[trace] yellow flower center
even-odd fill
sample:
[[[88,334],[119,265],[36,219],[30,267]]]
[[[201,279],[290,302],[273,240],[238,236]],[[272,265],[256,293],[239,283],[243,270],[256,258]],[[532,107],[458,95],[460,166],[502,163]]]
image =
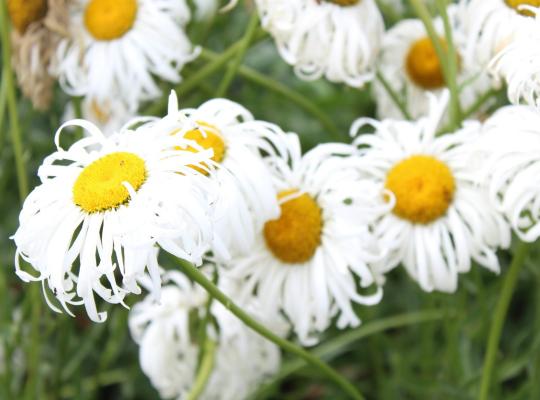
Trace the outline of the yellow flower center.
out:
[[[529,10],[521,10],[520,11],[519,6],[524,5],[528,5],[534,7],[540,7],[540,0],[505,0],[505,1],[507,5],[515,10],[522,15],[527,16],[534,16],[535,14]]]
[[[452,173],[446,164],[431,156],[423,155],[415,155],[398,162],[389,172],[386,179],[385,187],[395,195],[396,203],[393,212],[398,216],[414,223],[427,224],[444,215],[452,201],[455,191],[455,182]]]
[[[129,201],[130,196],[128,191],[124,185],[125,182],[129,183],[136,192],[146,180],[147,174],[144,160],[132,153],[126,152],[115,152],[98,159],[85,167],[79,175],[73,187],[73,199],[74,203],[88,213],[104,211],[116,208]]]
[[[226,148],[224,140],[219,131],[219,129],[212,125],[201,121],[197,121],[198,128],[188,131],[184,136],[185,139],[194,141],[201,147],[206,150],[211,149],[213,150],[213,155],[211,158],[214,162],[219,163],[224,159]],[[178,149],[184,149],[194,153],[200,151],[197,149],[188,145],[188,148],[178,147]],[[190,166],[194,169],[201,173],[207,175],[206,171],[196,166]],[[205,163],[201,163],[205,166]]]
[[[425,37],[414,42],[408,51],[406,58],[406,70],[409,77],[414,83],[424,89],[429,90],[437,89],[443,87],[445,83],[440,61],[437,55],[434,47],[429,37]],[[447,43],[442,38],[441,41],[445,48]]]
[[[90,0],[86,8],[84,16],[84,22],[87,29],[95,39],[105,41],[117,39],[121,37],[131,29],[135,21],[138,9],[137,0]]]
[[[280,260],[286,263],[302,263],[310,260],[321,242],[322,222],[322,210],[311,196],[307,194],[303,194],[288,200],[281,204],[281,214],[278,219],[269,221],[264,226],[264,236],[267,246],[274,255]],[[278,200],[298,192],[295,188],[291,190],[283,191],[278,194]]]
[[[361,1],[359,0],[325,0],[328,1],[328,2],[336,4],[340,6],[350,6],[355,5]]]
[[[223,160],[225,153],[225,143],[218,129],[212,125],[198,120],[197,123],[202,129],[198,128],[188,131],[183,138],[194,141],[205,150],[212,149],[213,153],[212,160],[218,163]],[[196,149],[188,146],[187,150],[194,152],[199,151]]]
[[[14,26],[19,33],[23,34],[31,23],[41,20],[47,13],[48,9],[47,0],[8,0],[7,2],[8,12],[11,20]]]

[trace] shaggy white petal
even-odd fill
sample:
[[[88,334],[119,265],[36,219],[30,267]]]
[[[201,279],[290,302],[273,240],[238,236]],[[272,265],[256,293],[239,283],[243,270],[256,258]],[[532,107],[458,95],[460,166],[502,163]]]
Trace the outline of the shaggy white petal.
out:
[[[455,186],[453,197],[445,214],[428,223],[416,223],[395,214],[390,210],[372,225],[378,238],[389,250],[388,256],[377,266],[383,274],[401,263],[425,291],[435,290],[453,292],[457,289],[458,274],[469,271],[472,260],[496,273],[500,270],[496,252],[498,248],[507,248],[510,243],[510,229],[503,216],[489,203],[488,189],[483,178],[484,153],[477,151],[477,143],[481,134],[481,124],[474,121],[466,121],[459,131],[439,137],[435,135],[446,106],[448,93],[444,92],[442,100],[436,104],[432,102],[430,115],[415,122],[392,120],[377,121],[366,119],[358,119],[351,128],[351,134],[356,136],[354,143],[360,149],[359,164],[365,178],[373,182],[380,192],[381,207],[394,194],[385,187],[387,175],[392,168],[401,161],[412,156],[421,155],[430,156],[444,163],[451,171]],[[359,129],[372,127],[373,134],[358,134]]]
[[[224,150],[222,159],[208,165],[209,176],[220,192],[215,205],[215,240],[211,250],[217,259],[224,260],[235,254],[243,254],[251,251],[255,234],[268,219],[276,218],[279,214],[279,208],[276,196],[276,190],[272,182],[272,178],[261,158],[261,147],[268,144],[259,140],[266,129],[266,123],[254,120],[250,112],[241,105],[225,99],[215,99],[207,101],[197,108],[191,109],[179,109],[176,94],[172,91],[169,101],[169,110],[166,119],[177,120],[177,116],[193,121],[192,127],[183,131],[183,135],[190,130],[199,130],[203,138],[210,134],[217,135],[222,142]],[[169,135],[171,130],[162,128],[151,128],[155,132],[162,135]],[[201,148],[195,140],[189,140],[193,148]]]
[[[353,158],[354,148],[344,144],[330,144],[320,145],[302,156],[298,137],[294,134],[287,134],[275,125],[267,124],[267,130],[261,139],[267,141],[265,161],[270,169],[273,182],[279,192],[295,189],[299,191],[279,199],[285,202],[301,194],[307,194],[316,202],[322,213],[322,226],[321,241],[309,260],[299,263],[286,262],[276,256],[268,246],[262,229],[256,232],[256,240],[251,252],[242,256],[232,258],[227,264],[230,275],[243,281],[242,290],[246,297],[256,292],[262,308],[267,312],[282,311],[289,320],[300,341],[305,345],[312,345],[318,342],[318,334],[327,329],[335,316],[339,328],[358,325],[360,321],[353,308],[354,304],[372,305],[378,303],[382,296],[378,277],[373,274],[370,265],[382,258],[383,254],[368,227],[369,222],[386,211],[387,206],[376,207],[378,193],[369,182],[359,183],[356,178]]]
[[[540,51],[537,44],[540,40],[540,9],[532,9],[536,14],[535,19],[528,17],[527,23],[531,19],[535,23],[529,23],[516,32],[512,41],[500,52],[495,56],[490,65],[490,69],[496,79],[502,80],[506,81],[508,98],[512,104],[518,104],[522,102],[540,107]]]
[[[374,0],[363,0],[354,5],[342,6],[325,1],[313,0],[256,0],[263,27],[274,37],[279,51],[284,60],[293,66],[298,77],[308,80],[314,80],[323,76],[333,82],[343,82],[352,87],[360,87],[373,78],[375,61],[384,29],[384,23]]]
[[[419,86],[409,74],[406,65],[410,49],[417,41],[428,36],[420,19],[406,19],[399,22],[386,32],[382,42],[378,66],[381,73],[393,90],[402,98],[406,108],[413,120],[429,113],[429,95],[440,96],[445,87],[429,89]],[[452,28],[453,40],[459,59],[459,68],[457,79],[459,85],[464,85],[460,95],[461,106],[465,109],[473,104],[481,94],[485,93],[490,87],[490,80],[484,70],[484,66],[475,61],[462,57],[465,50],[465,36],[457,6],[449,6],[448,12]],[[377,114],[380,119],[391,118],[404,119],[404,116],[379,80],[376,80],[373,85],[374,92],[377,103]],[[438,17],[433,20],[435,29],[441,37],[445,36],[442,18]]]
[[[480,149],[484,151],[488,161],[485,168],[485,175],[489,180],[489,193],[492,204],[505,215],[515,232],[523,241],[534,242],[540,235],[540,140],[540,116],[535,108],[527,106],[509,106],[499,110],[486,121],[480,143]]]
[[[163,136],[159,140],[152,136],[145,125],[134,131],[126,130],[106,138],[95,125],[83,120],[74,120],[63,125],[57,132],[55,139],[58,150],[46,158],[37,173],[42,183],[32,191],[25,201],[19,217],[19,227],[13,237],[17,248],[15,261],[17,274],[25,281],[43,281],[68,313],[70,305],[84,304],[91,320],[104,321],[106,313],[97,311],[94,296],[98,296],[111,303],[122,303],[127,293],[141,293],[136,280],[147,272],[152,280],[155,293],[159,296],[160,281],[157,265],[157,244],[178,256],[199,264],[213,237],[212,216],[212,203],[216,196],[215,187],[208,178],[194,170],[191,166],[208,162],[211,156],[210,150],[197,153],[174,150],[174,146],[179,143],[188,144],[179,136]],[[137,191],[124,181],[130,197],[122,205],[102,211],[88,211],[74,202],[74,185],[84,168],[107,155],[119,152],[128,152],[144,161],[145,179]],[[80,126],[89,134],[64,150],[60,144],[61,134],[67,126]],[[31,265],[31,273],[20,262],[21,258]],[[180,132],[182,124],[167,127]],[[174,242],[176,247],[169,246],[169,242]]]
[[[208,297],[205,291],[189,282],[181,273],[167,272],[163,278],[166,283],[159,305],[149,296],[134,306],[129,318],[129,324],[132,336],[140,346],[140,361],[142,369],[163,398],[171,398],[184,399],[194,383],[201,346],[192,328],[202,322]],[[214,300],[210,312],[216,323],[207,325],[207,334],[216,344],[214,366],[206,386],[200,398],[210,400],[243,400],[258,387],[264,379],[277,372],[280,364],[280,352],[278,347],[252,331],[220,304]],[[285,334],[282,320],[277,317],[266,314],[263,323],[279,334]],[[220,289],[235,299],[239,284],[223,277],[220,280]],[[252,314],[260,320],[257,305],[252,300],[248,303],[240,303]]]
[[[137,13],[132,28],[122,36],[113,40],[98,40],[87,30],[84,20],[85,9],[91,0],[77,0],[72,3],[70,13],[70,36],[62,41],[58,48],[54,70],[63,89],[72,96],[87,96],[102,105],[119,100],[111,97],[117,95],[124,101],[126,106],[131,112],[135,112],[141,102],[157,98],[162,94],[154,77],[178,84],[181,78],[179,73],[183,65],[195,58],[197,54],[183,30],[191,17],[189,8],[185,0],[137,0]]]
[[[533,22],[531,17],[522,15],[512,8],[508,6],[505,0],[461,0],[460,19],[463,25],[463,31],[466,36],[466,42],[463,56],[466,63],[474,62],[484,66],[487,66],[491,59],[509,44],[517,33]],[[498,86],[498,82],[494,82],[495,86]]]

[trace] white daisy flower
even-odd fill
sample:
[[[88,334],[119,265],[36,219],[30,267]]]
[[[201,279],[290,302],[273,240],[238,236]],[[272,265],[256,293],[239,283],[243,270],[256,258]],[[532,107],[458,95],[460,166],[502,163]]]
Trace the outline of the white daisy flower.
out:
[[[481,146],[490,156],[485,170],[489,177],[489,191],[492,204],[505,215],[517,235],[524,241],[534,242],[540,235],[540,116],[537,110],[532,107],[524,106],[509,106],[499,110],[485,122]]]
[[[415,122],[392,120],[379,121],[363,118],[356,121],[350,129],[353,135],[365,127],[372,127],[375,133],[358,135],[353,143],[358,146],[365,177],[376,184],[380,193],[380,204],[395,201],[393,209],[378,220],[374,225],[375,233],[390,250],[389,256],[381,265],[382,270],[387,271],[401,263],[425,291],[439,290],[453,293],[457,287],[458,273],[470,271],[471,260],[495,272],[500,271],[496,251],[498,247],[507,248],[510,242],[510,230],[503,217],[494,208],[489,206],[487,188],[479,183],[482,159],[475,154],[473,143],[479,135],[481,127],[479,122],[467,121],[462,129],[454,133],[436,137],[436,131],[441,117],[445,110],[448,96],[446,91],[440,104],[433,104],[430,115]]]
[[[383,211],[372,207],[377,194],[369,183],[358,184],[349,160],[354,150],[351,146],[336,144],[321,145],[302,156],[298,137],[294,134],[285,134],[276,125],[268,125],[267,135],[275,150],[268,146],[266,160],[271,170],[281,206],[280,218],[268,221],[262,229],[256,233],[255,245],[249,254],[232,258],[228,265],[231,275],[244,281],[242,291],[248,295],[256,292],[263,308],[269,312],[281,309],[288,318],[301,342],[306,345],[316,344],[316,334],[325,330],[330,324],[333,317],[337,315],[337,324],[339,328],[358,325],[360,321],[353,309],[353,303],[372,305],[380,301],[382,293],[368,264],[381,258],[381,253],[368,228],[368,223],[389,207],[382,204]],[[358,290],[356,280],[360,288],[376,286],[375,290]]]
[[[263,27],[274,37],[279,51],[284,60],[295,68],[296,73],[301,79],[314,80],[324,76],[329,80],[335,82],[343,82],[353,87],[360,87],[373,78],[375,61],[384,29],[383,19],[374,0],[256,0]]]
[[[178,148],[194,152],[201,150],[212,151],[213,155],[210,162],[204,164],[204,169],[197,169],[210,177],[219,188],[219,194],[216,200],[214,217],[215,229],[214,241],[210,249],[214,257],[222,261],[228,259],[231,254],[241,254],[251,251],[256,231],[260,230],[266,221],[279,215],[279,208],[271,176],[260,156],[260,148],[268,145],[261,138],[266,130],[266,123],[254,120],[250,112],[240,105],[225,99],[214,99],[206,102],[196,109],[179,109],[176,93],[172,91],[169,97],[168,114],[164,119],[144,118],[150,131],[159,135],[170,135],[172,128],[166,125],[167,121],[174,126],[188,119],[191,127],[185,129],[182,137],[183,143],[189,143],[188,147],[180,144]],[[137,123],[136,119],[129,123]]]
[[[174,150],[173,146],[183,142],[180,136],[165,136],[158,140],[143,127],[135,131],[125,131],[107,138],[95,125],[83,120],[74,120],[61,126],[54,137],[58,150],[46,158],[38,172],[42,183],[32,191],[25,201],[19,218],[20,225],[13,238],[17,246],[15,261],[17,274],[25,281],[41,281],[45,289],[45,282],[69,314],[68,305],[84,304],[91,320],[104,321],[106,313],[97,313],[94,294],[111,303],[121,303],[126,294],[141,292],[135,280],[147,271],[152,278],[157,297],[160,283],[157,263],[156,244],[177,256],[199,264],[203,253],[212,239],[211,202],[215,196],[213,185],[209,179],[195,170],[192,166],[203,166],[211,157],[210,150],[197,153]],[[59,145],[62,130],[68,126],[80,126],[88,132],[88,136],[76,142],[66,150]],[[24,271],[20,258],[29,263],[37,274]],[[59,310],[46,299],[53,310]]]
[[[256,233],[261,229],[267,220],[275,218],[279,215],[279,207],[271,176],[259,154],[260,134],[265,132],[265,122],[255,121],[250,112],[240,105],[226,99],[214,99],[206,102],[196,109],[184,109],[180,111],[198,124],[196,128],[185,133],[184,139],[193,140],[203,149],[213,149],[212,160],[219,166],[211,175],[219,186],[220,193],[216,204],[215,219],[216,235],[221,238],[229,253],[234,254],[251,252]],[[170,110],[177,109],[176,97],[173,92],[170,99]]]
[[[514,39],[500,52],[495,56],[490,65],[490,69],[494,76],[498,79],[506,81],[508,98],[512,104],[519,104],[522,100],[528,104],[540,107],[540,52],[538,45],[540,38],[540,9],[526,8],[535,12],[536,16],[533,20],[535,24],[527,24],[514,35]]]
[[[76,96],[88,96],[101,105],[111,100],[111,93],[118,93],[130,110],[135,111],[141,101],[154,99],[160,96],[161,92],[154,77],[176,83],[180,81],[179,70],[196,55],[189,40],[183,30],[190,18],[190,12],[185,0],[119,0],[115,1],[103,0],[74,0],[71,9],[71,38],[62,41],[57,52],[57,66],[56,70],[63,88],[68,94]]]
[[[463,30],[467,33],[466,46],[463,56],[466,63],[475,61],[481,65],[486,66],[492,58],[510,42],[516,33],[531,22],[532,12],[522,6],[531,6],[536,7],[540,6],[540,1],[536,0],[461,0],[462,9],[460,18],[463,24]]]
[[[163,289],[160,304],[156,304],[151,295],[134,306],[130,314],[129,323],[131,334],[140,347],[140,363],[143,371],[163,398],[185,399],[195,380],[202,345],[198,327],[204,318],[205,309],[208,297],[205,291],[189,282],[182,274],[175,272],[168,272],[164,278],[168,283]],[[204,390],[199,398],[203,400],[243,400],[258,387],[264,379],[277,372],[280,364],[280,352],[278,347],[249,329],[219,303],[214,301],[211,306],[211,316],[215,322],[207,325],[206,334],[215,343],[214,366]],[[231,284],[221,288],[232,295]],[[278,321],[277,330],[281,329]]]
[[[382,74],[394,91],[403,98],[403,102],[412,118],[416,119],[428,113],[429,109],[429,94],[440,95],[446,86],[441,64],[431,41],[421,20],[417,19],[404,19],[387,31],[383,39],[378,67]],[[454,45],[458,54],[458,73],[457,80],[460,85],[465,84],[460,95],[461,105],[465,108],[472,105],[478,97],[490,88],[490,81],[479,65],[473,62],[469,62],[461,56],[461,51],[465,38],[457,18],[457,7],[451,6],[448,10],[453,32]],[[381,83],[377,79],[373,86],[377,103],[377,114],[379,118],[396,118],[401,119],[405,117],[395,103]],[[442,20],[439,16],[433,20],[434,26],[444,44],[444,28]]]

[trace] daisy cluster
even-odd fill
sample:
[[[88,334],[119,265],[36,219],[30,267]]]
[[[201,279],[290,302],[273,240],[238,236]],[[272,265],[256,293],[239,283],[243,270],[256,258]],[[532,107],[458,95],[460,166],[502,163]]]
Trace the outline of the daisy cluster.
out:
[[[7,1],[13,26],[14,63],[22,91],[40,108],[48,107],[55,79],[69,96],[83,96],[82,118],[66,121],[55,134],[56,151],[46,157],[38,171],[40,183],[25,200],[14,236],[16,274],[25,282],[40,281],[49,307],[73,315],[73,306],[83,306],[92,321],[105,322],[104,302],[126,306],[137,295],[146,295],[130,309],[129,329],[140,348],[140,366],[163,398],[185,398],[208,354],[212,354],[212,369],[202,399],[245,399],[264,378],[276,373],[280,365],[280,349],[251,331],[228,310],[177,270],[166,269],[163,259],[184,260],[200,268],[206,277],[254,318],[282,337],[291,336],[304,346],[316,345],[331,326],[341,329],[360,325],[359,309],[382,302],[387,273],[401,266],[423,291],[456,292],[459,275],[477,265],[499,274],[498,250],[510,247],[513,231],[522,241],[533,242],[540,236],[540,54],[535,45],[540,37],[540,14],[537,1],[463,0],[446,8],[447,19],[435,18],[432,22],[440,47],[454,49],[459,99],[465,117],[456,128],[447,129],[449,94],[445,69],[422,20],[404,18],[388,29],[375,0],[255,0],[262,27],[272,35],[280,55],[302,80],[323,78],[359,89],[369,82],[377,102],[377,118],[360,117],[350,125],[350,143],[325,143],[303,153],[298,136],[273,123],[256,119],[242,104],[216,97],[195,108],[181,108],[172,91],[164,117],[134,117],[142,104],[162,97],[161,82],[179,83],[181,68],[200,54],[184,32],[192,12],[186,0],[81,0]],[[506,81],[510,104],[493,113],[482,97],[501,86]],[[64,145],[73,125],[85,131],[85,137]],[[216,4],[200,1],[196,13],[203,15]],[[403,3],[386,1],[385,6],[403,10]]]

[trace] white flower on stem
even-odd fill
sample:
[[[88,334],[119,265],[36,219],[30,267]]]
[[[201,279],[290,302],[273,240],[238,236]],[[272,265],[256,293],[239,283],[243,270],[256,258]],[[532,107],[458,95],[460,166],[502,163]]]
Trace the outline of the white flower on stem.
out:
[[[435,290],[453,292],[457,289],[458,274],[470,271],[472,260],[494,272],[499,272],[499,264],[496,251],[499,247],[506,248],[510,242],[510,230],[502,215],[493,207],[489,206],[487,187],[481,181],[481,170],[483,158],[477,155],[475,142],[480,134],[481,127],[479,122],[467,121],[459,131],[437,137],[436,133],[448,99],[447,91],[438,105],[433,99],[430,115],[417,121],[359,119],[351,126],[351,134],[356,135],[361,128],[371,127],[375,133],[358,135],[354,142],[360,152],[359,163],[363,165],[364,176],[378,186],[381,205],[393,201],[393,207],[372,226],[382,245],[389,249],[389,256],[379,266],[384,273],[401,263],[425,291]]]
[[[106,313],[96,311],[95,294],[110,303],[122,303],[126,294],[141,292],[135,280],[148,272],[152,279],[155,293],[159,296],[160,280],[158,270],[156,244],[179,257],[201,264],[204,253],[212,239],[211,204],[215,196],[214,187],[209,179],[195,170],[192,166],[201,166],[210,160],[211,151],[203,151],[195,153],[173,149],[182,142],[181,133],[157,138],[148,134],[146,128],[122,132],[107,138],[95,125],[83,120],[74,120],[61,126],[55,137],[57,151],[47,157],[37,172],[42,182],[26,199],[19,217],[20,225],[13,238],[17,247],[15,261],[17,274],[25,281],[39,281],[48,286],[65,310],[70,313],[68,306],[84,304],[92,321],[104,321]],[[81,126],[89,135],[65,149],[59,144],[62,131],[69,126]],[[26,269],[20,258],[31,265]],[[60,310],[47,300],[49,304],[56,312]]]
[[[540,116],[536,108],[525,106],[509,106],[499,110],[485,122],[481,144],[481,148],[487,152],[488,160],[485,168],[486,174],[489,178],[489,193],[492,204],[505,215],[514,231],[524,241],[533,243],[540,235]]]
[[[512,41],[515,34],[531,23],[533,14],[527,7],[540,7],[540,1],[536,0],[461,0],[460,18],[466,38],[466,42],[463,56],[466,63],[475,62],[485,67],[489,61]]]
[[[224,99],[215,99],[207,101],[197,108],[191,109],[179,109],[176,94],[172,91],[169,97],[168,114],[163,120],[157,119],[157,124],[161,125],[168,122],[175,124],[187,119],[190,127],[185,128],[181,137],[183,142],[177,147],[194,152],[201,150],[212,151],[211,162],[205,164],[204,170],[199,170],[210,178],[218,188],[219,193],[216,199],[214,218],[215,228],[215,240],[211,249],[216,258],[222,260],[228,259],[231,254],[243,254],[251,251],[254,240],[255,232],[261,229],[266,221],[279,215],[279,207],[271,176],[260,156],[260,147],[267,145],[260,140],[265,131],[265,123],[254,119],[250,112],[237,103]],[[155,126],[151,120],[147,125],[150,131],[159,135],[170,135],[171,127]]]
[[[191,389],[195,381],[200,353],[205,350],[202,342],[200,325],[204,320],[208,296],[204,290],[193,284],[178,272],[167,272],[163,278],[167,283],[163,288],[161,301],[158,305],[150,295],[134,307],[130,314],[129,323],[131,334],[140,347],[140,363],[143,371],[163,398],[171,398],[184,399]],[[258,387],[264,379],[277,372],[280,364],[280,352],[278,347],[252,331],[214,299],[210,309],[210,318],[204,331],[208,338],[215,344],[213,368],[200,400],[243,400]],[[234,297],[237,284],[221,277],[219,287],[227,294]],[[279,334],[284,333],[281,319],[271,320],[268,314],[263,322]],[[256,304],[242,304],[248,312],[258,316]]]
[[[439,96],[446,87],[442,64],[438,57],[433,44],[429,37],[421,20],[417,19],[404,19],[387,31],[383,39],[378,67],[382,75],[397,95],[403,99],[403,104],[414,120],[429,112],[429,94]],[[463,108],[469,107],[476,101],[478,97],[490,88],[490,79],[479,64],[467,61],[462,55],[465,39],[462,27],[459,23],[457,10],[454,5],[447,9],[452,29],[453,41],[457,56],[458,73],[456,78],[458,85],[464,85],[460,94],[460,100]],[[377,104],[377,114],[379,118],[396,118],[401,119],[405,117],[380,81],[376,80],[373,87]],[[434,27],[441,40],[442,46],[447,47],[442,18],[438,17],[433,20]]]
[[[118,94],[132,112],[136,111],[140,102],[157,98],[162,94],[155,78],[175,83],[180,81],[179,70],[197,55],[182,28],[190,21],[190,12],[185,0],[119,0],[115,1],[103,0],[75,0],[71,7],[71,38],[62,41],[57,52],[57,65],[55,69],[64,90],[69,94],[75,96],[88,96],[101,107],[108,101],[112,101],[111,96]]]
[[[279,218],[268,221],[256,234],[255,244],[251,252],[243,256],[233,257],[227,265],[231,275],[242,280],[242,292],[248,296],[256,292],[263,308],[268,312],[283,311],[303,345],[309,345],[317,343],[317,334],[329,327],[333,317],[337,317],[337,327],[357,326],[360,322],[353,308],[353,304],[374,305],[383,297],[369,264],[382,258],[381,252],[367,225],[389,206],[383,205],[382,210],[372,206],[377,194],[369,182],[358,183],[350,163],[354,149],[346,144],[331,144],[321,145],[302,156],[298,137],[294,134],[286,134],[275,125],[267,124],[266,136],[268,140],[265,159],[272,173],[273,181],[277,189],[281,210]]]
[[[373,78],[375,61],[384,29],[383,19],[374,0],[256,0],[263,27],[274,37],[279,51],[284,60],[294,67],[296,73],[301,79],[314,80],[324,76],[332,82],[343,82],[352,87],[360,87]]]
[[[523,101],[528,104],[540,107],[540,51],[537,46],[540,40],[540,9],[528,8],[523,7],[523,9],[537,14],[534,19],[526,17],[534,22],[527,24],[515,34],[514,39],[500,52],[495,56],[490,65],[490,70],[497,79],[506,81],[507,87],[507,95],[511,103],[518,104]]]

